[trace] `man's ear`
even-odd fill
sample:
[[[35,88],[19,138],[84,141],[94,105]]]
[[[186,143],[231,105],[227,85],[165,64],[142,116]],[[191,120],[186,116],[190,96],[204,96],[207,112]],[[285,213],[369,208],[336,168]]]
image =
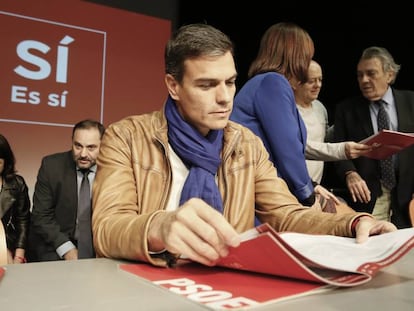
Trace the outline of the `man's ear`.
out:
[[[166,74],[165,77],[165,81],[169,94],[174,100],[178,100],[179,99],[178,92],[179,84],[174,77],[170,74]]]
[[[389,71],[385,74],[387,74],[387,82],[390,86],[391,82],[392,81],[394,80],[396,75],[395,76],[395,72]]]

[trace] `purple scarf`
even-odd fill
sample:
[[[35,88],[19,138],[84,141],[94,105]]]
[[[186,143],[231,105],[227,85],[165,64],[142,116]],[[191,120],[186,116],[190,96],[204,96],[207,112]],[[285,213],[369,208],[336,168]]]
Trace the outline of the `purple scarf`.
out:
[[[215,181],[215,176],[221,163],[221,153],[223,142],[223,130],[210,130],[209,134],[205,137],[195,128],[184,120],[179,113],[173,99],[169,96],[166,103],[165,112],[168,123],[168,135],[169,143],[175,152],[189,169],[189,174],[185,182],[180,199],[180,206],[192,197],[200,198],[220,212],[222,213],[222,200],[221,195]]]

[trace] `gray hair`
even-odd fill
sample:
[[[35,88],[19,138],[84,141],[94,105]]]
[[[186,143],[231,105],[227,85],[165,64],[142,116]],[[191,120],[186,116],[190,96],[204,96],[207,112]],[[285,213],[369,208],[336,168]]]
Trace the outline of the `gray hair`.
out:
[[[393,72],[393,78],[390,83],[390,85],[394,84],[395,81],[398,73],[401,67],[401,65],[397,64],[394,60],[394,59],[387,49],[386,49],[382,47],[373,46],[365,49],[362,54],[360,60],[365,60],[375,58],[379,59],[381,61],[382,67],[384,72]]]

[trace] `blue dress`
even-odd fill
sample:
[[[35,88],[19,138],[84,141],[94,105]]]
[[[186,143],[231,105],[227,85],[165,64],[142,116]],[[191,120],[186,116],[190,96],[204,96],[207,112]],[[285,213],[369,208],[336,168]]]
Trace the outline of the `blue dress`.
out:
[[[275,72],[267,72],[255,76],[248,80],[235,97],[233,110],[230,119],[243,125],[249,128],[257,135],[261,138],[269,154],[270,159],[274,164],[277,169],[278,175],[285,180],[291,192],[303,203],[313,196],[313,185],[306,166],[305,157],[305,150],[307,134],[305,125],[296,106],[293,90],[287,79],[282,75]]]

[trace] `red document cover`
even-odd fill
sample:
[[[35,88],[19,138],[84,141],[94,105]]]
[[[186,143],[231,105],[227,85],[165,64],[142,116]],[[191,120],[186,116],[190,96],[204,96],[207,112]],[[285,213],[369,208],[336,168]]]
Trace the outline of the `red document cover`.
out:
[[[348,287],[360,285],[370,281],[381,269],[394,263],[414,247],[414,228],[407,228],[379,235],[371,236],[365,243],[356,243],[356,239],[329,235],[317,235],[289,232],[278,233],[266,223],[241,234],[242,242],[237,248],[230,248],[229,255],[219,261],[215,267],[208,267],[184,259],[172,268],[160,268],[145,264],[120,264],[121,268],[169,289],[176,293],[216,309],[247,307],[267,302],[281,300],[318,292],[336,287]]]
[[[371,152],[364,154],[364,156],[375,159],[384,159],[389,157],[393,155],[414,144],[414,133],[406,133],[388,130],[383,130],[359,142],[366,144],[376,146]]]
[[[414,247],[414,228],[408,228],[370,237],[366,242],[357,244],[354,238],[326,235],[316,235],[291,232],[278,233],[267,224],[263,224],[242,234],[243,241],[238,248],[231,248],[229,255],[221,260],[217,265],[236,269],[245,270],[323,283],[336,286],[346,287],[359,285],[369,281],[383,268],[395,262]]]
[[[285,278],[218,267],[209,267],[196,263],[181,264],[171,268],[156,267],[145,263],[139,264],[120,264],[121,269],[146,279],[171,291],[194,301],[205,305],[215,310],[238,309],[245,309],[262,304],[290,299],[297,297],[321,292],[331,290],[332,287],[319,283],[299,281],[293,279]]]

